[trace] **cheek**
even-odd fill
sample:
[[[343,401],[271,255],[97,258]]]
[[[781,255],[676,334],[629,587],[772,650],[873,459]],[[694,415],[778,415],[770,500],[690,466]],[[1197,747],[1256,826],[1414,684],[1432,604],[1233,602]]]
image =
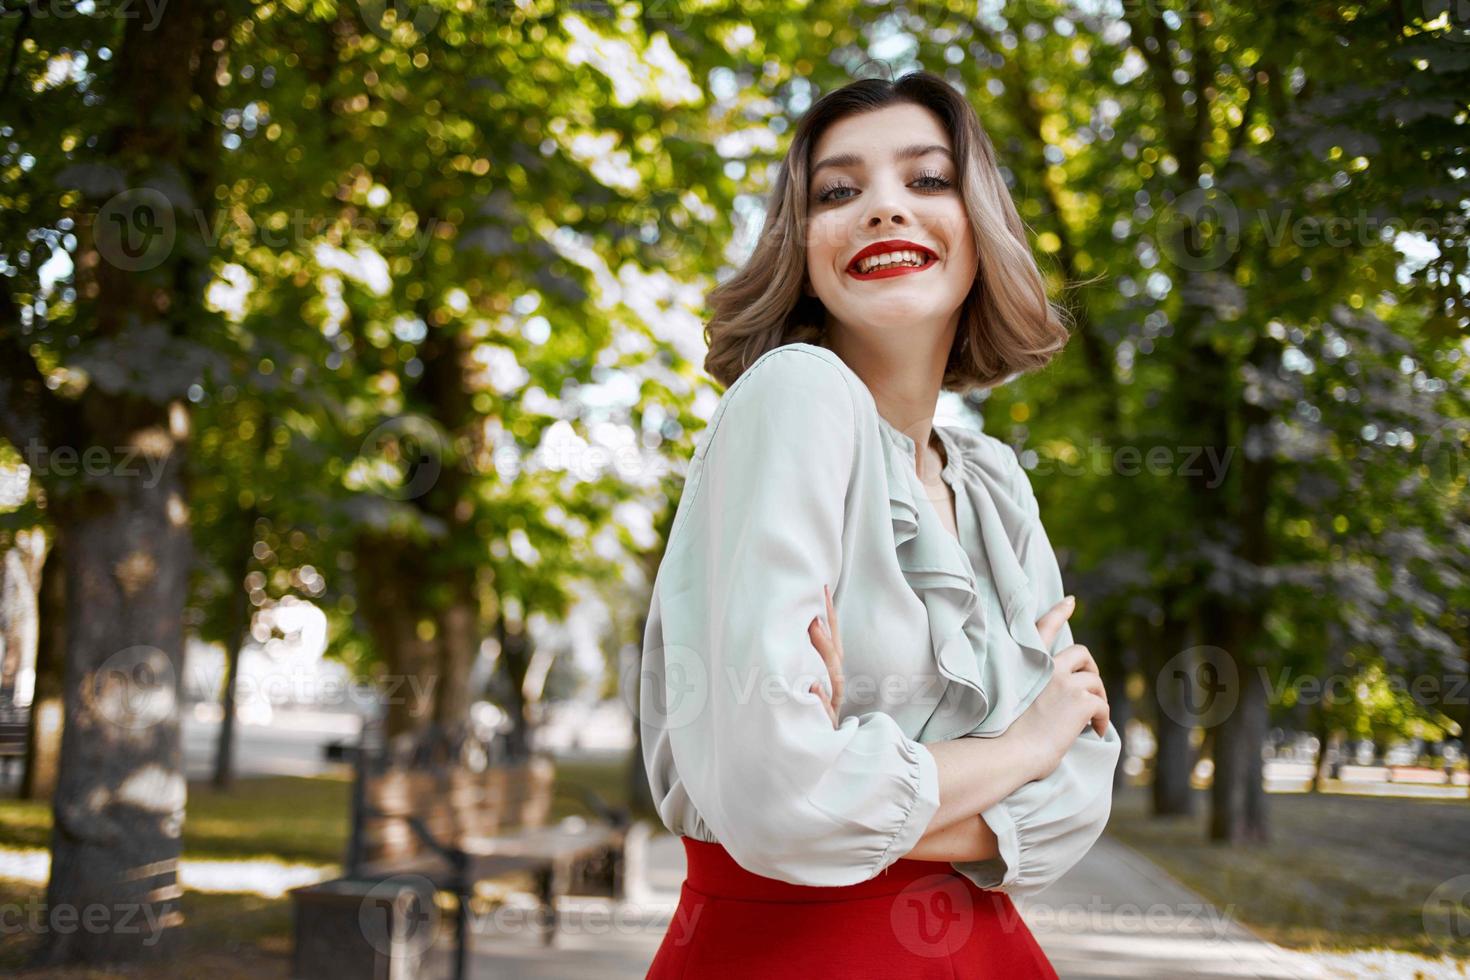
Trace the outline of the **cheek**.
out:
[[[827,275],[832,273],[838,256],[838,240],[831,221],[817,220],[809,223],[807,231],[806,251],[810,275]]]
[[[973,274],[978,265],[977,251],[967,220],[962,217],[957,223],[951,225],[948,234],[950,245],[950,263],[958,273]]]

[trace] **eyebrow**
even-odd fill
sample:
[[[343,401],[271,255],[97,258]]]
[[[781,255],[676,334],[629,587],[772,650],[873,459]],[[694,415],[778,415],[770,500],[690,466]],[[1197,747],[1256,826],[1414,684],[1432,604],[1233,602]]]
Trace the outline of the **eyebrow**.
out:
[[[895,150],[894,159],[900,162],[918,158],[933,153],[944,153],[953,163],[954,157],[949,148],[938,144],[915,144]],[[813,177],[822,169],[828,167],[837,167],[841,168],[862,166],[865,160],[858,154],[846,153],[828,157],[817,163],[812,169],[809,176]]]

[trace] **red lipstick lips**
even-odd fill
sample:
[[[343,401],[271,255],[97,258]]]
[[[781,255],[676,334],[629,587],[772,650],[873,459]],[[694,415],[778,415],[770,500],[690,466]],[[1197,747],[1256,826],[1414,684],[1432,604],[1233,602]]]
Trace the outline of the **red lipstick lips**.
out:
[[[933,265],[937,258],[933,250],[925,246],[906,240],[893,239],[873,243],[860,250],[848,263],[847,272],[855,278],[862,280],[886,278],[923,271]],[[893,265],[877,268],[865,273],[856,270],[862,260],[872,256],[898,251],[913,251],[919,253],[926,260],[919,266]]]

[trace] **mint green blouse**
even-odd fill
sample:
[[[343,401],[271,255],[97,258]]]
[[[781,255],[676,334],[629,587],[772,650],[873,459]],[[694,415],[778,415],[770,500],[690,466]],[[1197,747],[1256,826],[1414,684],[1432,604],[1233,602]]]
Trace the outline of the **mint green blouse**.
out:
[[[1026,474],[1011,447],[986,433],[935,425],[945,451],[944,481],[955,491],[958,539],[942,525],[914,470],[915,442],[882,418],[864,381],[829,349],[795,342],[762,354],[725,392],[699,438],[652,592],[637,696],[644,762],[661,819],[670,832],[720,844],[748,871],[787,882],[819,886],[850,885],[873,877],[913,848],[939,807],[938,768],[925,742],[1001,735],[1051,677],[1053,655],[1074,641],[1066,624],[1047,650],[1034,621],[1065,594],[1060,572]],[[1051,775],[1029,782],[981,814],[1000,840],[1000,858],[953,865],[979,886],[1025,896],[1050,884],[1081,859],[1106,826],[1121,741],[1110,723],[1105,737],[1086,727]],[[806,630],[813,617],[825,615],[823,585],[830,584],[844,650],[844,695],[837,728],[809,688],[814,679],[829,691],[826,669]]]

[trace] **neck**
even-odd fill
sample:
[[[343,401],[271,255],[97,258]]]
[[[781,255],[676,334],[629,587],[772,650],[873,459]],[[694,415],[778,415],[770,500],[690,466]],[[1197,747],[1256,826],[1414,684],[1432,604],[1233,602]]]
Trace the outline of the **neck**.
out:
[[[875,332],[851,330],[828,322],[828,345],[863,381],[873,396],[878,413],[884,420],[913,441],[916,453],[915,468],[921,479],[933,484],[945,463],[942,447],[933,430],[934,413],[958,322],[957,316],[946,330],[939,330],[931,343],[923,343],[922,338],[931,331],[914,330],[875,336]]]

